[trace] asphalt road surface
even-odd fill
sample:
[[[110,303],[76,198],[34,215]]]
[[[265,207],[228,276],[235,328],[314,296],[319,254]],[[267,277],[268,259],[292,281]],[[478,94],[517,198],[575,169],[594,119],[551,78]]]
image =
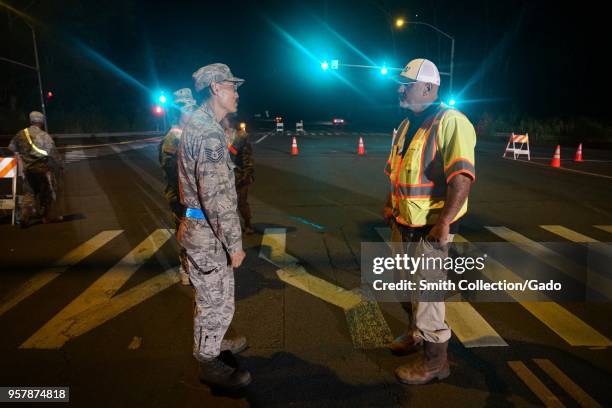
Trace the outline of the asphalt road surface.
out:
[[[373,302],[356,290],[360,285],[361,242],[383,242],[390,232],[380,217],[388,182],[383,172],[391,135],[337,130],[316,130],[298,136],[299,156],[290,156],[292,133],[252,133],[257,170],[250,197],[256,234],[244,238],[247,260],[236,272],[236,312],[231,332],[247,335],[249,346],[238,359],[253,374],[254,381],[244,392],[230,396],[198,383],[196,364],[191,355],[192,329],[192,291],[177,281],[177,245],[173,235],[173,225],[162,193],[163,179],[157,160],[159,139],[62,146],[66,163],[63,202],[64,222],[20,228],[10,226],[7,216],[0,225],[0,386],[69,386],[71,405],[91,407],[252,406],[612,406],[611,302],[450,303],[446,314],[454,333],[449,346],[452,376],[424,386],[401,386],[394,377],[394,369],[411,358],[392,356],[382,344],[402,332],[407,319],[398,303]],[[551,148],[534,149],[531,163],[500,158],[505,145],[480,141],[477,150],[477,179],[469,200],[470,210],[462,223],[461,236],[467,241],[527,243],[530,250],[517,250],[517,256],[550,265],[558,256],[540,242],[612,242],[612,154],[584,149],[585,163],[562,160],[563,169],[549,168]],[[524,274],[510,263],[499,259],[500,268],[516,277]],[[364,137],[366,156],[356,155],[359,136]],[[573,150],[563,149],[562,159],[573,158]],[[612,277],[604,274],[603,287]]]

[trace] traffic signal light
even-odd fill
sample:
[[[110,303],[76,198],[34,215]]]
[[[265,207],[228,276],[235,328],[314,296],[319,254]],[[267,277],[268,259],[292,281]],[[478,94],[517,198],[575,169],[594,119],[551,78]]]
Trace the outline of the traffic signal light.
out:
[[[324,71],[328,69],[329,67],[329,63],[327,61],[323,61],[321,64],[322,71],[323,69]]]
[[[383,75],[386,75],[388,72],[388,70],[386,66],[384,66],[380,69],[380,73]]]
[[[52,91],[48,91],[47,94],[47,98],[48,100],[52,99],[54,95]]]
[[[155,104],[163,106],[168,102],[168,98],[166,96],[164,91],[156,91],[153,95],[153,100]]]
[[[159,105],[155,105],[153,108],[153,113],[157,116],[162,116],[164,113],[164,109],[163,107]]]

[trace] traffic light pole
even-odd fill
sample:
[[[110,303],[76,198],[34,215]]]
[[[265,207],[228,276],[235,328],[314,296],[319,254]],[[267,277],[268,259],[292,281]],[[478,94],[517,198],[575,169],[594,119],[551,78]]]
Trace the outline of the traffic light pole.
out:
[[[44,123],[46,131],[49,132],[47,121],[46,106],[45,106],[42,82],[40,69],[38,52],[37,48],[37,44],[35,31],[33,26],[30,26],[32,33],[34,53],[36,66],[35,67],[37,73],[39,89],[40,97],[41,102],[42,112],[44,116]]]

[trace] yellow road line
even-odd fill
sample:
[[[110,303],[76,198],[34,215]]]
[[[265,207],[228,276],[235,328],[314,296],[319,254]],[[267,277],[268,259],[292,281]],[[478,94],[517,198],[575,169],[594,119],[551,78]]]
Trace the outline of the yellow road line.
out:
[[[55,279],[73,265],[77,264],[120,234],[124,230],[107,230],[100,233],[72,250],[58,261],[51,267],[40,272],[35,275],[15,290],[6,295],[0,302],[0,316],[25,299]]]
[[[312,275],[306,272],[303,267],[297,265],[293,267],[288,267],[278,270],[277,274],[281,280],[314,296],[339,307],[344,310],[348,310],[356,306],[364,300],[361,296],[353,292],[332,284],[322,279]]]
[[[280,268],[291,267],[298,263],[298,259],[297,259],[285,252],[286,244],[286,228],[266,228],[262,239],[260,255],[258,256],[267,260]]]
[[[386,321],[383,316],[377,303],[363,296],[358,289],[352,290],[347,290],[310,274],[299,264],[297,259],[286,252],[286,228],[269,228],[264,231],[259,257],[264,259],[281,268],[276,273],[282,281],[331,304],[343,309],[347,320],[349,331],[354,347],[359,348],[375,348],[382,347],[390,342],[393,337]]]
[[[24,348],[58,348],[71,338],[77,336],[90,329],[97,319],[105,320],[108,315],[105,310],[99,314],[92,313],[93,307],[108,304],[109,310],[115,310],[121,303],[120,299],[111,299],[116,292],[131,278],[138,268],[157,252],[162,245],[172,236],[170,231],[165,229],[158,229],[151,234],[128,254],[117,264],[98,279],[78,297],[57,314],[19,347]],[[139,300],[138,296],[146,296],[146,291],[136,295],[133,300],[138,303],[145,298]]]
[[[520,301],[520,296],[512,292],[508,292],[508,295],[514,298],[523,307],[568,343],[573,346],[607,347],[612,346],[612,342],[606,337],[564,308],[558,304],[549,300],[544,294],[537,293],[537,301]],[[490,256],[487,259],[485,268],[481,272],[485,277],[491,281],[505,280],[509,282],[523,283],[524,279]],[[455,239],[458,242],[470,242],[458,234]]]
[[[593,408],[601,407],[601,405],[591,397],[579,386],[575,383],[548,359],[533,359],[533,361],[555,381],[561,386],[561,388],[577,401],[580,407]]]
[[[65,343],[101,325],[180,281],[178,267],[174,267],[156,276],[129,290],[103,302],[99,302],[84,310],[80,311],[76,314],[66,318],[61,330],[56,332],[49,336],[33,336],[19,348],[54,349],[62,347]]]
[[[546,230],[562,237],[570,241],[580,243],[593,243],[598,241],[592,238],[582,234],[560,225],[540,225],[540,227]]]
[[[595,225],[595,227],[602,230],[612,234],[612,225]]]
[[[544,385],[522,361],[508,361],[508,364],[515,373],[528,387],[542,402],[547,407],[564,407],[560,400],[551,392],[549,388]]]

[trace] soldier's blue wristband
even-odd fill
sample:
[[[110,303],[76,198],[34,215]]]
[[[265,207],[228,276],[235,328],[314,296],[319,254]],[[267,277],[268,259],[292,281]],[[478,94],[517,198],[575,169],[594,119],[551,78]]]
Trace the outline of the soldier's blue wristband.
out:
[[[185,212],[185,216],[189,218],[200,219],[206,219],[206,216],[202,210],[198,208],[187,208]]]

